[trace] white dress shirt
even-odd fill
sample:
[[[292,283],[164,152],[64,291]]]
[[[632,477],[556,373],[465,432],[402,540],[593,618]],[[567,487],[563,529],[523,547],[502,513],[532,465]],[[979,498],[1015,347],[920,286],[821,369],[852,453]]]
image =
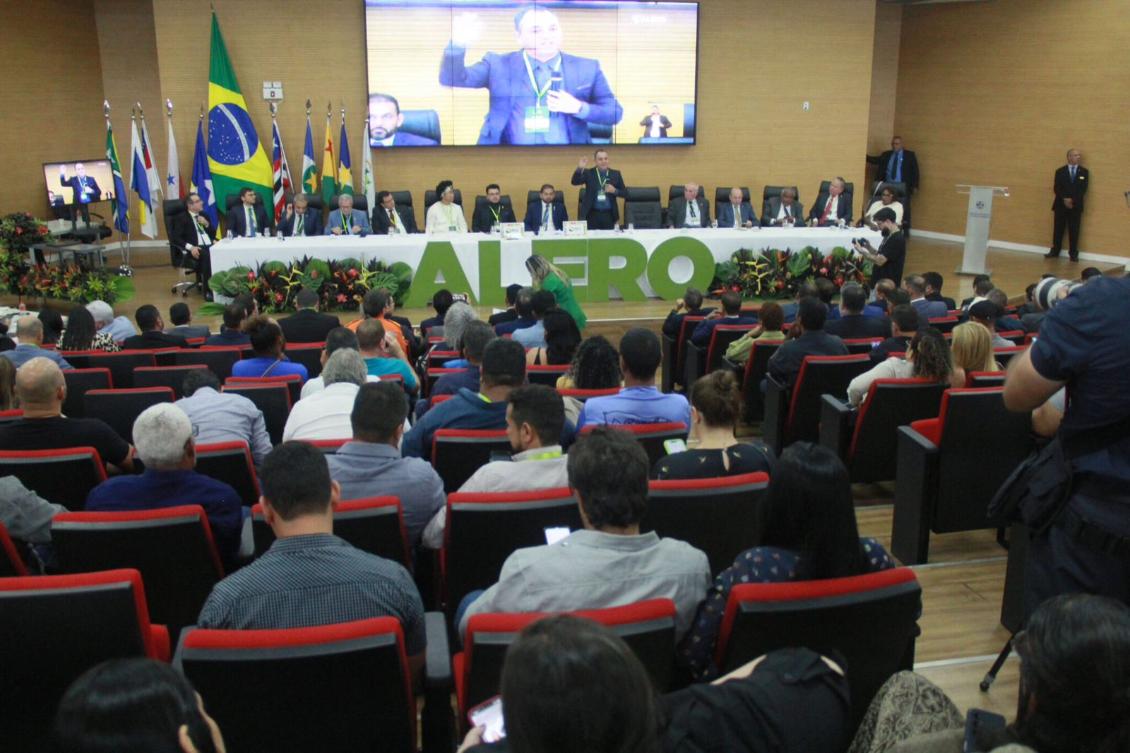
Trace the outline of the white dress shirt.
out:
[[[551,230],[549,231],[560,229],[555,226],[552,204],[541,201],[541,223],[540,230],[542,231]]]
[[[358,385],[347,382],[337,382],[310,396],[299,400],[292,408],[285,426],[283,436],[284,441],[299,439],[309,440],[318,439],[350,439],[353,434],[351,420],[353,405],[359,389]]]
[[[701,216],[696,200],[691,200],[686,203],[686,211],[685,215],[684,226],[691,227],[697,227],[701,226]]]

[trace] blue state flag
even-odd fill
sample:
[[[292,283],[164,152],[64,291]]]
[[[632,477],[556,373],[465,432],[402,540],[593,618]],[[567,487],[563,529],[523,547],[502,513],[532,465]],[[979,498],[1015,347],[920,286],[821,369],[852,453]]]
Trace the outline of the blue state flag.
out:
[[[213,183],[206,150],[201,122],[198,127],[194,148],[193,165],[190,186],[192,191],[200,196],[204,205],[203,212],[210,222],[214,233],[219,233],[219,216],[214,194]]]

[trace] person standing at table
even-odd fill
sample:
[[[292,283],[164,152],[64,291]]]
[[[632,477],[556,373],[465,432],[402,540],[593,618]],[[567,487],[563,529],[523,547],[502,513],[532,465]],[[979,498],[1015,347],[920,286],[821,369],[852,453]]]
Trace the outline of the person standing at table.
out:
[[[757,219],[749,203],[744,201],[744,193],[740,187],[732,187],[729,193],[729,203],[721,204],[717,207],[717,223],[719,228],[751,228],[757,223]]]
[[[683,227],[708,227],[710,221],[708,200],[699,196],[699,185],[693,182],[685,184],[683,197],[672,200],[669,207],[667,222],[668,228]]]
[[[472,229],[476,232],[490,232],[493,227],[502,223],[512,223],[516,221],[512,208],[501,200],[501,190],[499,184],[493,183],[486,186],[485,191],[487,202],[477,207],[473,218]]]
[[[419,232],[410,206],[397,207],[393,193],[386,191],[381,191],[376,194],[377,206],[373,211],[372,226],[376,234],[402,234]]]
[[[325,235],[359,235],[363,236],[371,232],[371,229],[368,218],[364,212],[353,208],[353,196],[348,194],[343,194],[338,197],[338,208],[330,212],[325,231]]]
[[[252,188],[244,186],[239,191],[240,202],[229,211],[226,218],[226,226],[231,235],[238,237],[253,237],[270,229],[270,223],[266,213],[261,203],[257,203],[257,194]]]
[[[454,202],[455,195],[452,180],[442,180],[437,185],[435,190],[438,200],[427,210],[425,229],[426,233],[430,234],[442,232],[467,233],[468,229],[461,206]]]
[[[1066,228],[1069,236],[1069,257],[1072,262],[1078,261],[1078,245],[1085,194],[1089,183],[1089,170],[1080,165],[1081,153],[1076,149],[1070,149],[1067,154],[1067,164],[1057,169],[1055,173],[1053,189],[1055,194],[1053,205],[1054,219],[1053,242],[1050,251],[1046,254],[1046,258],[1057,258],[1061,252],[1063,236]]]
[[[295,195],[292,203],[288,203],[284,212],[278,223],[279,235],[287,237],[298,236],[318,236],[323,235],[323,224],[321,212],[309,208],[307,195],[300,193]]]
[[[617,197],[626,194],[626,188],[620,171],[609,168],[609,155],[606,149],[597,149],[594,153],[595,167],[588,168],[588,157],[582,158],[572,176],[571,185],[584,186],[584,195],[580,208],[580,219],[587,220],[589,229],[612,229],[619,218]]]

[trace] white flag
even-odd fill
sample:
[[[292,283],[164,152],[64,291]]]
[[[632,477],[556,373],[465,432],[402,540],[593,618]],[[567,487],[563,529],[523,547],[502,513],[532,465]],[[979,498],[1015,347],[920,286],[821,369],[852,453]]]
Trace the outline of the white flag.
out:
[[[168,158],[167,163],[168,167],[166,180],[165,193],[168,198],[185,198],[182,191],[179,168],[179,158],[172,125],[171,116],[168,120]]]
[[[151,197],[154,202],[160,202],[164,183],[156,164],[154,150],[143,113],[140,117],[141,127],[142,151]]]
[[[362,194],[366,197],[370,213],[374,210],[376,201],[375,178],[372,157],[372,150],[369,140],[369,122],[367,118],[364,123],[364,132],[360,142],[363,146],[363,163],[361,181]]]
[[[136,209],[141,233],[151,238],[157,238],[157,225],[153,211],[154,199],[151,193],[142,147],[142,143],[137,125],[136,119],[131,118],[131,188],[138,196],[138,202],[130,202],[130,210]]]

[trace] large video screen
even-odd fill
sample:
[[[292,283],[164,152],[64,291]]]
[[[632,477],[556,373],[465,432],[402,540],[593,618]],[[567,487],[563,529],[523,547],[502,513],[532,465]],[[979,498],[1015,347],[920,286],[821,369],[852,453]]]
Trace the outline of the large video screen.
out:
[[[43,167],[49,207],[58,207],[107,201],[113,198],[114,183],[110,162],[104,159],[94,160],[44,163]]]
[[[692,144],[695,140],[698,27],[698,2],[587,1],[519,2],[499,0],[365,0],[370,130],[371,147],[609,144]]]

